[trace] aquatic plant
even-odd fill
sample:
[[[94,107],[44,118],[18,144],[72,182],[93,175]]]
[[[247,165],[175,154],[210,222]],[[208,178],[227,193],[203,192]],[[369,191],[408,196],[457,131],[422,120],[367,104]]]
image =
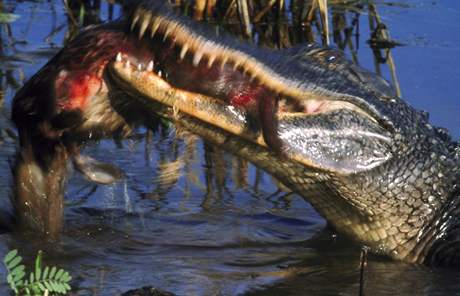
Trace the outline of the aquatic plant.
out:
[[[6,24],[11,23],[15,21],[19,18],[19,15],[11,13],[8,13],[0,12],[0,24]]]
[[[22,257],[18,255],[18,251],[15,249],[7,253],[3,261],[8,271],[7,282],[16,295],[32,296],[53,295],[64,295],[71,290],[69,283],[72,278],[68,272],[63,269],[59,269],[55,266],[51,267],[47,266],[43,268],[42,261],[43,252],[39,250],[35,260],[35,270],[30,272],[28,276],[26,276],[26,272],[25,265],[22,264]]]

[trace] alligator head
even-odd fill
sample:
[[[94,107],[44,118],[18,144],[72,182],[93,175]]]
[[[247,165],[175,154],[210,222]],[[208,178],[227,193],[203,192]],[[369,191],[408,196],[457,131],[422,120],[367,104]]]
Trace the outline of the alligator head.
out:
[[[371,247],[374,252],[409,262],[458,264],[460,244],[458,225],[460,195],[457,189],[459,160],[458,149],[445,133],[429,125],[426,115],[417,111],[395,95],[389,85],[382,79],[347,61],[339,51],[310,46],[277,51],[258,48],[215,33],[204,27],[174,14],[166,2],[135,2],[128,18],[131,29],[143,44],[150,44],[151,61],[135,63],[136,57],[120,53],[109,67],[109,79],[141,102],[155,102],[150,111],[172,118],[179,118],[178,122],[207,140],[251,161],[306,198],[335,229]],[[169,105],[171,110],[166,112],[157,103]]]

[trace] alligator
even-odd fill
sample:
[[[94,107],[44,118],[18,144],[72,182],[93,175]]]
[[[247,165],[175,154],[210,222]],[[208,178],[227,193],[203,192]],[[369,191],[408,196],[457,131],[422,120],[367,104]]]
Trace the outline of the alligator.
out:
[[[90,179],[102,183],[112,182],[109,166],[82,157],[77,151],[88,140],[113,134],[126,136],[135,124],[144,124],[156,116],[162,116],[172,120],[208,141],[250,161],[305,198],[328,222],[336,231],[370,247],[373,252],[407,262],[435,265],[458,265],[460,261],[460,198],[459,179],[460,149],[445,130],[431,126],[425,113],[417,111],[396,95],[386,81],[350,62],[339,51],[314,45],[305,45],[283,50],[264,49],[215,32],[202,24],[176,14],[167,1],[134,1],[126,1],[124,17],[118,21],[88,28],[64,48],[18,92],[14,99],[12,116],[20,135],[20,145],[15,170],[15,196],[13,201],[20,225],[46,233],[57,234],[61,230],[56,219],[62,219],[62,195],[68,159],[73,159],[76,167]]]

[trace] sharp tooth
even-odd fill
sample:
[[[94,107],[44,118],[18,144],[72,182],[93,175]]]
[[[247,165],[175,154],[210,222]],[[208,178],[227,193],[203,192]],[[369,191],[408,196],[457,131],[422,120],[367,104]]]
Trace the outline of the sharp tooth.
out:
[[[152,59],[148,64],[146,69],[148,72],[152,72],[154,67],[154,63]]]
[[[221,70],[223,70],[227,62],[228,58],[224,56],[222,60],[221,61]]]
[[[257,73],[249,73],[250,75],[250,81],[251,83],[255,80],[257,75],[255,74]]]
[[[169,25],[166,30],[164,34],[163,40],[164,42],[173,30],[173,27],[170,25]]]
[[[118,52],[116,56],[116,60],[117,62],[121,62],[122,60],[122,56],[121,52]]]
[[[131,26],[131,31],[133,30],[140,17],[141,11],[141,9],[138,9],[134,14],[134,15]]]
[[[162,76],[162,72],[160,69],[158,72],[158,76],[162,78],[163,74]]]
[[[152,39],[160,26],[161,22],[161,19],[157,17],[157,18],[154,19],[151,25],[151,33],[150,35]]]
[[[130,67],[130,61],[128,60],[127,59],[124,65],[126,68]]]
[[[149,12],[145,13],[143,18],[142,21],[139,31],[139,39],[141,39],[143,37],[146,30],[150,22],[152,16],[151,13],[147,13]]]
[[[197,52],[196,52],[194,57],[193,60],[193,64],[194,66],[198,66],[198,65],[200,62],[203,56],[203,52],[199,51]]]
[[[172,49],[176,47],[176,45],[177,39],[175,35],[171,40],[170,47]]]
[[[184,59],[185,56],[188,50],[188,45],[186,44],[184,44],[181,50],[180,54],[180,58],[181,60]]]
[[[142,71],[142,64],[138,64],[137,67],[137,69],[139,72]]]
[[[208,61],[207,66],[209,68],[211,68],[216,58],[216,56],[212,55],[208,57]]]
[[[239,62],[235,62],[233,66],[233,69],[235,72],[240,64]]]

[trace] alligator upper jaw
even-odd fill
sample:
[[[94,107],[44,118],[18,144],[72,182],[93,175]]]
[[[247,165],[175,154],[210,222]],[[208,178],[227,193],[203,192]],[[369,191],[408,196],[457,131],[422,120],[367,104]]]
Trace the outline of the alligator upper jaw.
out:
[[[391,156],[391,138],[387,131],[363,110],[348,102],[312,100],[306,103],[303,112],[299,112],[287,103],[278,111],[276,132],[282,142],[284,156],[291,160],[298,162],[311,169],[326,171],[342,174],[348,174],[371,169],[387,161]],[[145,100],[156,102],[172,107],[175,115],[180,111],[212,126],[220,128],[236,136],[265,147],[269,146],[259,129],[251,128],[251,116],[246,108],[236,107],[228,102],[208,95],[179,88],[169,82],[162,71],[156,68],[150,63],[146,66],[140,66],[127,56],[118,55],[116,59],[108,68],[108,75],[110,80],[135,97],[141,97]]]
[[[282,51],[275,51],[258,48],[246,43],[241,42],[222,33],[216,34],[215,30],[175,14],[167,1],[132,1],[132,8],[127,18],[132,34],[138,35],[139,40],[144,44],[150,44],[154,67],[161,70],[164,78],[174,87],[220,99],[235,106],[243,107],[260,121],[265,141],[273,148],[277,148],[275,131],[277,125],[275,114],[278,110],[277,105],[279,101],[279,109],[287,108],[289,112],[313,113],[322,112],[337,105],[332,101],[339,101],[340,108],[348,102],[350,107],[360,110],[371,119],[388,129],[392,129],[392,123],[384,116],[376,105],[364,98],[367,96],[372,97],[363,85],[352,81],[345,75],[339,78],[344,80],[346,87],[331,84],[328,77],[333,72],[316,65],[299,67],[299,60],[287,57]],[[147,68],[151,61],[145,61],[141,68]]]
[[[154,101],[160,102],[233,134],[269,148],[309,167],[343,173],[348,173],[370,169],[390,158],[388,145],[391,141],[384,119],[374,106],[358,95],[361,90],[353,84],[348,93],[328,88],[326,83],[315,83],[315,65],[300,70],[295,61],[279,51],[269,51],[243,44],[235,40],[220,36],[218,39],[203,27],[186,19],[178,17],[173,13],[168,5],[155,2],[146,3],[141,1],[129,17],[131,31],[138,34],[140,45],[149,47],[151,55],[140,57],[126,52],[118,54],[116,59],[108,68],[111,77],[128,92],[134,92]],[[358,126],[348,128],[343,116],[333,117],[338,113],[353,114],[369,127],[370,132]],[[330,122],[329,127],[321,126],[322,135],[314,128],[321,123],[305,119],[320,116],[323,122]],[[349,161],[352,156],[370,155],[357,162]],[[340,147],[326,139],[338,140]],[[310,71],[307,79],[303,70]],[[285,69],[294,69],[289,75]],[[303,145],[299,145],[294,141],[301,141]]]

